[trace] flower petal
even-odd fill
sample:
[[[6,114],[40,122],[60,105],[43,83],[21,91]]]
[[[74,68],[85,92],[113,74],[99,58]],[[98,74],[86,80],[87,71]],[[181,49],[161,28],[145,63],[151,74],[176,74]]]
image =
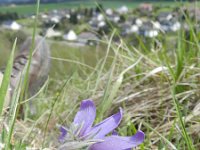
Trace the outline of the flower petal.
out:
[[[130,137],[113,136],[105,137],[103,140],[105,141],[97,143],[92,145],[89,150],[125,150],[136,147],[137,146],[143,142],[144,140],[145,135],[144,134],[142,131],[138,131],[134,136]]]
[[[73,123],[76,125],[80,126],[81,128],[79,133],[79,137],[80,136],[84,135],[85,131],[91,128],[92,125],[95,119],[96,115],[96,108],[93,101],[91,100],[84,100],[81,102],[80,109],[77,113],[74,119]]]
[[[118,136],[118,133],[115,129],[112,133],[112,135],[117,136]],[[130,149],[125,149],[128,150],[132,150],[132,148],[128,148]]]
[[[60,142],[64,142],[65,137],[67,134],[67,129],[66,131],[65,127],[61,126],[60,129],[61,135],[59,136],[59,140]]]
[[[111,116],[98,124],[93,127],[87,134],[88,135],[92,135],[93,137],[93,139],[100,139],[104,138],[106,134],[110,133],[112,131],[117,127],[118,127],[119,123],[121,122],[122,116],[122,110],[120,107],[120,111],[117,113]]]

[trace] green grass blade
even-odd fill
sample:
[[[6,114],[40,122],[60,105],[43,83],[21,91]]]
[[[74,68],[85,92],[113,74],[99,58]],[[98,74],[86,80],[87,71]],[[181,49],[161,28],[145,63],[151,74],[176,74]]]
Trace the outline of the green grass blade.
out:
[[[148,124],[143,122],[144,125],[151,130],[161,137],[161,139],[165,141],[165,143],[167,143],[171,148],[169,149],[177,150],[177,149],[173,143],[172,143],[166,138],[157,131],[154,129]]]
[[[19,102],[19,99],[21,91],[22,79],[20,79],[19,83],[13,94],[12,98],[11,105],[9,112],[9,120],[8,118],[9,122],[8,121],[9,125],[9,130],[8,135],[6,141],[5,150],[10,150],[11,146],[11,139],[13,134],[15,122],[16,122],[17,115],[19,110],[20,106],[18,102]]]
[[[102,120],[105,112],[107,111],[110,106],[111,106],[112,102],[113,99],[110,98],[109,100],[109,93],[112,91],[109,89],[112,89],[112,80],[114,76],[114,73],[117,63],[116,63],[119,52],[120,47],[121,49],[121,44],[120,44],[117,49],[115,55],[113,62],[111,66],[110,73],[109,71],[109,76],[107,81],[106,88],[105,87],[103,98],[99,107],[99,111],[100,110],[98,114],[98,117],[96,117],[100,120]],[[119,85],[118,85],[119,83],[118,81],[117,85],[114,85],[118,87],[113,87],[115,91],[118,89]],[[121,78],[120,79],[121,81]]]
[[[110,39],[109,38],[107,49],[106,54],[104,58],[101,66],[100,67],[97,78],[95,86],[93,93],[94,96],[95,94],[95,93],[100,82],[100,78],[103,72],[103,70],[105,67],[106,62],[108,58],[111,46],[113,37],[114,37],[115,31],[113,31],[113,32]]]
[[[27,94],[28,89],[29,73],[30,68],[33,54],[35,41],[36,30],[37,28],[38,18],[39,12],[40,0],[37,0],[36,9],[36,16],[35,18],[33,31],[32,38],[32,42],[30,50],[29,57],[28,61],[26,65],[26,70],[24,80],[24,88],[23,86],[21,94],[21,98],[22,100],[25,94],[26,92]]]
[[[177,99],[176,96],[176,87],[175,82],[172,88],[174,89],[172,89],[172,93],[174,104],[176,108],[177,116],[179,120],[181,126],[183,137],[186,143],[189,150],[195,150],[195,149],[192,143],[191,139],[188,134],[186,130],[185,124],[183,119],[181,111],[180,104]]]
[[[9,58],[9,59],[4,75],[2,83],[0,90],[0,114],[2,114],[4,103],[5,99],[9,86],[10,82],[10,78],[12,71],[13,64],[14,58],[14,54],[16,46],[17,40],[17,38],[16,38],[13,45],[11,54]]]

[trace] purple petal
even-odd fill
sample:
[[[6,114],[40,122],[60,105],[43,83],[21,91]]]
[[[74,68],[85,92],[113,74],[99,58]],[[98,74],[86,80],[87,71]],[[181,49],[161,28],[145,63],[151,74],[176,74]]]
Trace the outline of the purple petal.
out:
[[[67,134],[67,129],[66,131],[65,127],[61,126],[60,129],[61,135],[59,136],[59,140],[60,142],[64,142],[65,137]]]
[[[120,111],[117,113],[111,116],[98,124],[93,127],[87,134],[88,135],[92,135],[93,137],[93,139],[100,139],[104,138],[106,134],[110,133],[112,131],[117,127],[118,127],[119,123],[121,122],[122,116],[122,110],[120,107]]]
[[[143,142],[144,140],[145,135],[144,134],[142,131],[138,131],[135,135],[131,137],[127,137],[113,136],[105,137],[103,140],[105,141],[97,143],[92,145],[89,150],[125,150],[133,148],[137,146]]]
[[[81,102],[80,109],[77,113],[74,119],[73,123],[76,125],[80,126],[81,128],[79,135],[80,136],[84,135],[85,131],[89,130],[91,127],[95,119],[96,115],[96,108],[93,101],[91,100],[84,100]]]

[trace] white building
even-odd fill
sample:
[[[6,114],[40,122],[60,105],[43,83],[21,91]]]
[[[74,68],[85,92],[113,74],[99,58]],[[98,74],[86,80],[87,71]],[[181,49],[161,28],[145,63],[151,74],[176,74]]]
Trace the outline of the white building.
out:
[[[106,9],[105,13],[106,11],[106,15],[110,15],[108,16],[113,15],[113,10],[111,8],[107,8],[109,9]]]
[[[157,30],[153,29],[152,30],[148,30],[144,32],[146,33],[144,35],[147,37],[152,38],[158,36],[158,34],[159,34]]]
[[[178,21],[176,22],[171,26],[171,30],[175,32],[176,31],[178,31],[181,27],[180,21],[179,23]]]
[[[70,41],[73,41],[77,40],[77,36],[75,32],[72,30],[70,30],[67,34],[63,35],[63,39]]]
[[[98,14],[97,17],[97,21],[100,21],[98,22],[103,21],[105,20],[103,14]]]
[[[7,29],[14,30],[19,30],[23,27],[15,21],[6,21],[4,22],[3,22],[2,26]]]
[[[128,7],[127,6],[123,6],[117,9],[117,10],[119,14],[127,14],[128,12]]]
[[[140,27],[141,25],[142,27],[143,21],[141,19],[137,18],[135,21],[135,24]]]
[[[132,25],[130,29],[130,32],[133,33],[137,33],[139,31],[139,27],[136,25]]]
[[[48,38],[55,37],[61,37],[62,35],[63,34],[59,31],[56,31],[52,29],[54,28],[49,28],[46,33],[46,37]]]
[[[60,21],[60,17],[58,16],[54,16],[50,18],[50,21],[54,23],[59,23]]]
[[[95,34],[91,32],[82,32],[82,33],[78,35],[78,42],[83,44],[86,45],[86,44],[90,45],[94,45],[98,43],[99,41],[99,39],[96,34]]]

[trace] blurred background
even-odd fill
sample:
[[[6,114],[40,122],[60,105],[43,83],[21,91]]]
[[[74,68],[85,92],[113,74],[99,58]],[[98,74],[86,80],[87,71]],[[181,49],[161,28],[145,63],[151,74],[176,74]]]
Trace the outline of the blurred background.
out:
[[[200,20],[200,10],[196,8],[199,3],[192,1],[188,1],[158,0],[154,1],[148,0],[144,1],[138,0],[101,0],[97,1],[87,0],[41,0],[39,19],[37,26],[37,34],[41,35],[46,37],[51,47],[52,52],[52,56],[76,59],[94,67],[98,61],[105,53],[106,44],[100,41],[108,40],[109,36],[116,30],[116,32],[113,38],[113,42],[119,42],[121,36],[129,47],[134,46],[140,49],[150,49],[154,47],[161,47],[170,43],[166,49],[172,49],[176,44],[175,39],[178,31],[181,29],[185,30],[189,39],[189,26],[186,21],[185,15],[190,16],[195,23],[193,28],[197,27]],[[35,0],[0,0],[0,56],[5,56],[0,59],[0,67],[4,64],[10,52],[15,37],[18,37],[18,49],[27,36],[32,34],[35,16]],[[73,65],[65,62],[65,70],[61,69],[54,67],[52,75],[56,73],[62,75],[66,72],[68,73],[73,71]],[[144,42],[146,47],[140,45]],[[55,73],[55,68],[57,69]]]

